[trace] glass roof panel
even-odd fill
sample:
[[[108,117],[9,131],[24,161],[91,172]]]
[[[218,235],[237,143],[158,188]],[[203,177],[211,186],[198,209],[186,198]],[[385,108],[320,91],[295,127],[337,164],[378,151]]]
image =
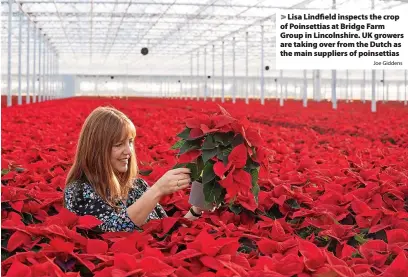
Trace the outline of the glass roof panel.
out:
[[[31,32],[34,25],[37,31],[36,43],[45,41],[53,51],[57,53],[64,66],[74,69],[78,66],[105,66],[114,63],[130,63],[137,67],[146,64],[167,67],[183,67],[191,62],[191,54],[195,57],[199,50],[202,57],[206,47],[208,58],[212,53],[212,45],[217,56],[215,63],[219,66],[221,62],[222,42],[224,40],[224,52],[227,65],[232,59],[232,38],[235,37],[235,54],[238,62],[245,58],[246,48],[246,32],[248,32],[248,50],[255,61],[261,54],[261,25],[264,25],[264,56],[273,64],[275,52],[275,30],[274,15],[278,8],[293,9],[331,9],[332,0],[289,0],[281,1],[259,0],[87,0],[13,0],[12,29],[12,55],[18,54],[19,17],[22,13],[24,27],[29,16]],[[337,0],[337,10],[358,10],[371,9],[371,0]],[[375,9],[404,10],[408,12],[407,1],[375,1]],[[6,42],[8,37],[8,0],[2,0],[1,40]],[[140,52],[142,47],[149,47],[149,55],[143,57]],[[7,43],[2,43],[2,55],[7,55]],[[25,38],[27,34],[27,28],[23,27],[21,35]],[[33,49],[34,36],[30,36],[30,48]],[[25,39],[21,49],[26,49]],[[22,4],[20,9],[17,3]]]

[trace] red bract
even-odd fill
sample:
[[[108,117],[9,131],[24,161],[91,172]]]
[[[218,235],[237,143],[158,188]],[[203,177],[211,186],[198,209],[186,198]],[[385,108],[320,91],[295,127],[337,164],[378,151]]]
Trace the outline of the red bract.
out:
[[[389,267],[384,271],[383,276],[386,277],[402,276],[406,275],[408,267],[408,259],[406,253],[402,252],[400,252]]]
[[[222,179],[226,178],[225,177],[224,174],[231,168],[231,164],[229,163],[226,167],[223,162],[219,161],[218,161],[214,164],[213,169],[215,174]]]
[[[250,174],[245,171],[241,169],[237,169],[236,171],[234,167],[233,169],[226,177],[226,178],[220,181],[221,186],[222,186],[226,189],[228,194],[232,197],[238,196],[238,198],[240,194],[245,194],[245,196],[252,186],[251,183],[251,178]]]
[[[242,169],[245,166],[247,158],[247,152],[246,148],[244,144],[241,144],[235,147],[234,147],[228,158],[229,163],[230,163],[238,169]]]
[[[403,229],[393,229],[395,230],[390,230],[386,231],[386,232],[388,243],[391,247],[395,246],[400,248],[402,250],[408,250],[408,231]]]
[[[187,244],[187,249],[192,249],[200,252],[203,254],[210,256],[215,256],[221,248],[222,246],[209,234],[208,234],[206,230],[203,230],[197,237],[195,241]]]
[[[184,154],[180,155],[178,162],[181,163],[188,163],[194,160],[199,156],[201,155],[201,151],[195,150],[191,151],[190,151]]]
[[[370,114],[366,104],[356,102],[340,105],[336,112],[325,102],[308,102],[308,109],[301,109],[298,101],[285,101],[285,108],[268,99],[264,106],[251,101],[250,106],[239,100],[233,105],[228,101],[221,108],[214,102],[147,99],[140,98],[126,100],[84,97],[45,102],[2,109],[2,246],[2,276],[80,276],[79,269],[97,277],[127,276],[214,277],[238,276],[261,277],[401,277],[406,275],[408,251],[408,131],[407,110],[403,105],[388,103],[381,106],[381,112]],[[163,197],[160,201],[171,217],[146,223],[142,231],[99,234],[95,229],[101,222],[92,216],[78,216],[61,207],[66,176],[73,160],[80,129],[87,115],[95,108],[102,105],[111,105],[128,114],[138,129],[135,144],[140,172],[153,171],[147,176],[140,175],[151,185],[178,162],[189,162],[202,155],[195,145],[177,160],[176,151],[169,148],[177,142],[175,135],[186,126],[191,130],[186,139],[200,138],[220,132],[213,144],[225,144],[230,132],[235,132],[234,148],[224,149],[225,153],[209,157],[215,175],[221,186],[227,188],[225,199],[242,205],[229,211],[226,205],[194,222],[182,218],[189,208],[187,190]],[[253,177],[243,167],[251,160],[260,165],[257,182],[259,186],[258,203],[250,191]],[[228,160],[221,157],[229,153]]]
[[[219,128],[218,129],[226,126],[234,122],[236,120],[232,118],[232,117],[224,115],[216,115],[212,117],[212,119],[215,124],[215,128]]]
[[[188,138],[193,140],[201,137],[205,134],[204,133],[201,129],[197,128],[193,128],[195,129],[191,129],[189,136],[190,137]]]
[[[10,277],[15,277],[24,276],[28,277],[32,276],[32,272],[31,268],[18,261],[15,261],[11,266],[8,271],[7,276]]]
[[[378,240],[371,240],[362,245],[359,250],[365,259],[367,259],[369,263],[374,265],[379,268],[383,267],[387,259],[389,254],[387,245],[384,241]]]
[[[87,245],[86,248],[86,252],[89,254],[102,254],[106,253],[108,249],[108,245],[105,241],[97,239],[88,239]]]
[[[314,244],[310,242],[303,240],[299,240],[299,252],[302,254],[306,268],[310,270],[311,271],[315,271],[324,265],[326,258],[324,255],[322,250],[320,249]]]
[[[16,248],[31,242],[31,237],[28,233],[21,231],[16,231],[11,236],[8,241],[7,248],[7,250],[11,252],[15,250]]]

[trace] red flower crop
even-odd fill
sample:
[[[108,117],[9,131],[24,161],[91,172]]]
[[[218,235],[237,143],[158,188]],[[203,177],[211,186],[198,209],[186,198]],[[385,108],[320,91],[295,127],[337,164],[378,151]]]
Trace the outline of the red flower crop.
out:
[[[236,104],[225,103],[223,108],[212,102],[148,99],[102,99],[81,97],[2,109],[2,276],[78,276],[84,274],[97,276],[155,276],[188,277],[196,276],[301,277],[402,277],[408,272],[408,131],[407,111],[402,104],[386,103],[377,114],[368,113],[367,105],[355,101],[334,112],[327,103],[310,102],[308,109],[301,109],[298,101],[287,101],[282,108],[273,100],[263,105],[252,102],[249,106],[239,99]],[[141,176],[151,185],[176,163],[189,163],[204,156],[212,166],[211,176],[225,191],[224,201],[234,203],[230,210],[224,206],[192,222],[182,218],[189,208],[189,189],[162,198],[161,202],[169,214],[168,218],[150,221],[143,226],[143,231],[99,234],[95,229],[101,222],[92,216],[78,216],[63,208],[62,199],[65,180],[73,160],[80,129],[87,115],[97,106],[110,104],[128,114],[137,128],[135,146]],[[174,135],[184,128],[192,130],[182,135],[187,142],[178,158],[176,148],[170,149],[177,141]],[[217,146],[223,146],[221,152],[211,151]],[[260,168],[257,173],[249,168]]]

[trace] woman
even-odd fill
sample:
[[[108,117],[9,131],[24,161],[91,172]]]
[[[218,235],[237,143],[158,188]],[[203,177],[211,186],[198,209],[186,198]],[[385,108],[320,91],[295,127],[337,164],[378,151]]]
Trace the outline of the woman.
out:
[[[136,134],[135,126],[125,114],[113,108],[107,107],[99,107],[88,116],[82,128],[73,165],[68,174],[64,194],[64,206],[71,211],[79,215],[93,215],[103,222],[100,226],[102,231],[130,231],[141,228],[143,224],[152,219],[159,219],[167,216],[159,202],[162,197],[187,188],[190,184],[190,170],[186,168],[181,168],[167,171],[150,189],[144,180],[138,177],[138,171],[134,145],[134,141]],[[193,206],[185,217],[192,220],[196,219],[203,213],[200,209]]]

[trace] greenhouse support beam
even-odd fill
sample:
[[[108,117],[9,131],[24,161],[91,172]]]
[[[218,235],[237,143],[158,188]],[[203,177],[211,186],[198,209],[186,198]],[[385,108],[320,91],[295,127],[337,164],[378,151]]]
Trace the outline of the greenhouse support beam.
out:
[[[372,112],[376,112],[376,71],[374,70],[372,70],[372,95],[371,106],[371,110]]]
[[[404,79],[404,88],[405,86],[404,95],[404,105],[407,105],[407,88],[408,90],[407,81],[407,70],[405,70]]]
[[[363,77],[362,90],[362,95],[361,97],[363,101],[364,104],[365,102],[365,98],[366,82],[366,72],[364,69],[363,73]]]
[[[246,61],[245,59],[246,67],[245,66],[246,74],[246,86],[245,103],[248,104],[249,104],[249,90],[248,73],[248,32],[246,32]]]
[[[7,85],[8,83],[7,100],[7,107],[10,107],[12,104],[12,83],[11,72],[12,52],[12,9],[13,1],[9,0],[8,3],[9,10],[8,15],[8,78]]]
[[[265,102],[264,97],[264,27],[265,26],[261,25],[261,84],[260,82],[261,88],[261,103],[263,106]]]
[[[214,103],[215,99],[215,46],[213,43],[212,48],[212,100]]]
[[[280,76],[279,80],[280,90],[280,106],[282,107],[284,105],[283,92],[283,70],[280,70]]]
[[[205,83],[204,88],[204,101],[208,100],[207,99],[207,82],[208,84],[206,73],[207,75],[207,52],[205,47],[204,50],[204,79]]]
[[[307,70],[303,70],[303,78],[304,76],[303,81],[303,107],[307,107],[307,95],[308,85],[307,74]]]
[[[27,58],[26,62],[27,66],[26,71],[26,104],[29,104],[30,102],[30,96],[29,91],[30,85],[29,87],[30,81],[30,68],[29,64],[30,58],[30,22],[31,21],[27,20]]]
[[[199,50],[197,50],[197,85],[196,96],[196,100],[199,101],[200,97],[200,80],[199,76],[200,78],[199,71]]]
[[[224,77],[225,79],[224,72],[224,41],[222,41],[222,89],[221,102],[224,103],[225,99],[224,101],[225,89],[225,81]]]
[[[349,92],[349,71],[347,68],[346,73],[346,103],[348,103],[350,99]]]
[[[42,32],[38,31],[38,46],[39,50],[38,54],[39,62],[38,79],[37,77],[38,85],[38,102],[41,102],[42,100],[42,92],[43,88],[41,84],[42,82],[42,49],[43,43],[41,33]]]
[[[33,99],[33,103],[36,103],[36,54],[37,36],[37,28],[36,30],[34,23],[33,25],[33,65],[32,84],[32,88],[33,94],[32,92]]]
[[[233,37],[232,45],[233,49],[233,72],[232,89],[232,101],[235,105],[236,101],[236,84],[235,67],[235,37]]]
[[[337,85],[337,72],[336,70],[332,70],[332,107],[333,109],[337,109],[337,97],[336,93]]]
[[[21,80],[22,74],[21,66],[22,52],[22,33],[23,17],[22,13],[19,13],[19,31],[18,58],[18,105],[21,105],[22,103]]]

